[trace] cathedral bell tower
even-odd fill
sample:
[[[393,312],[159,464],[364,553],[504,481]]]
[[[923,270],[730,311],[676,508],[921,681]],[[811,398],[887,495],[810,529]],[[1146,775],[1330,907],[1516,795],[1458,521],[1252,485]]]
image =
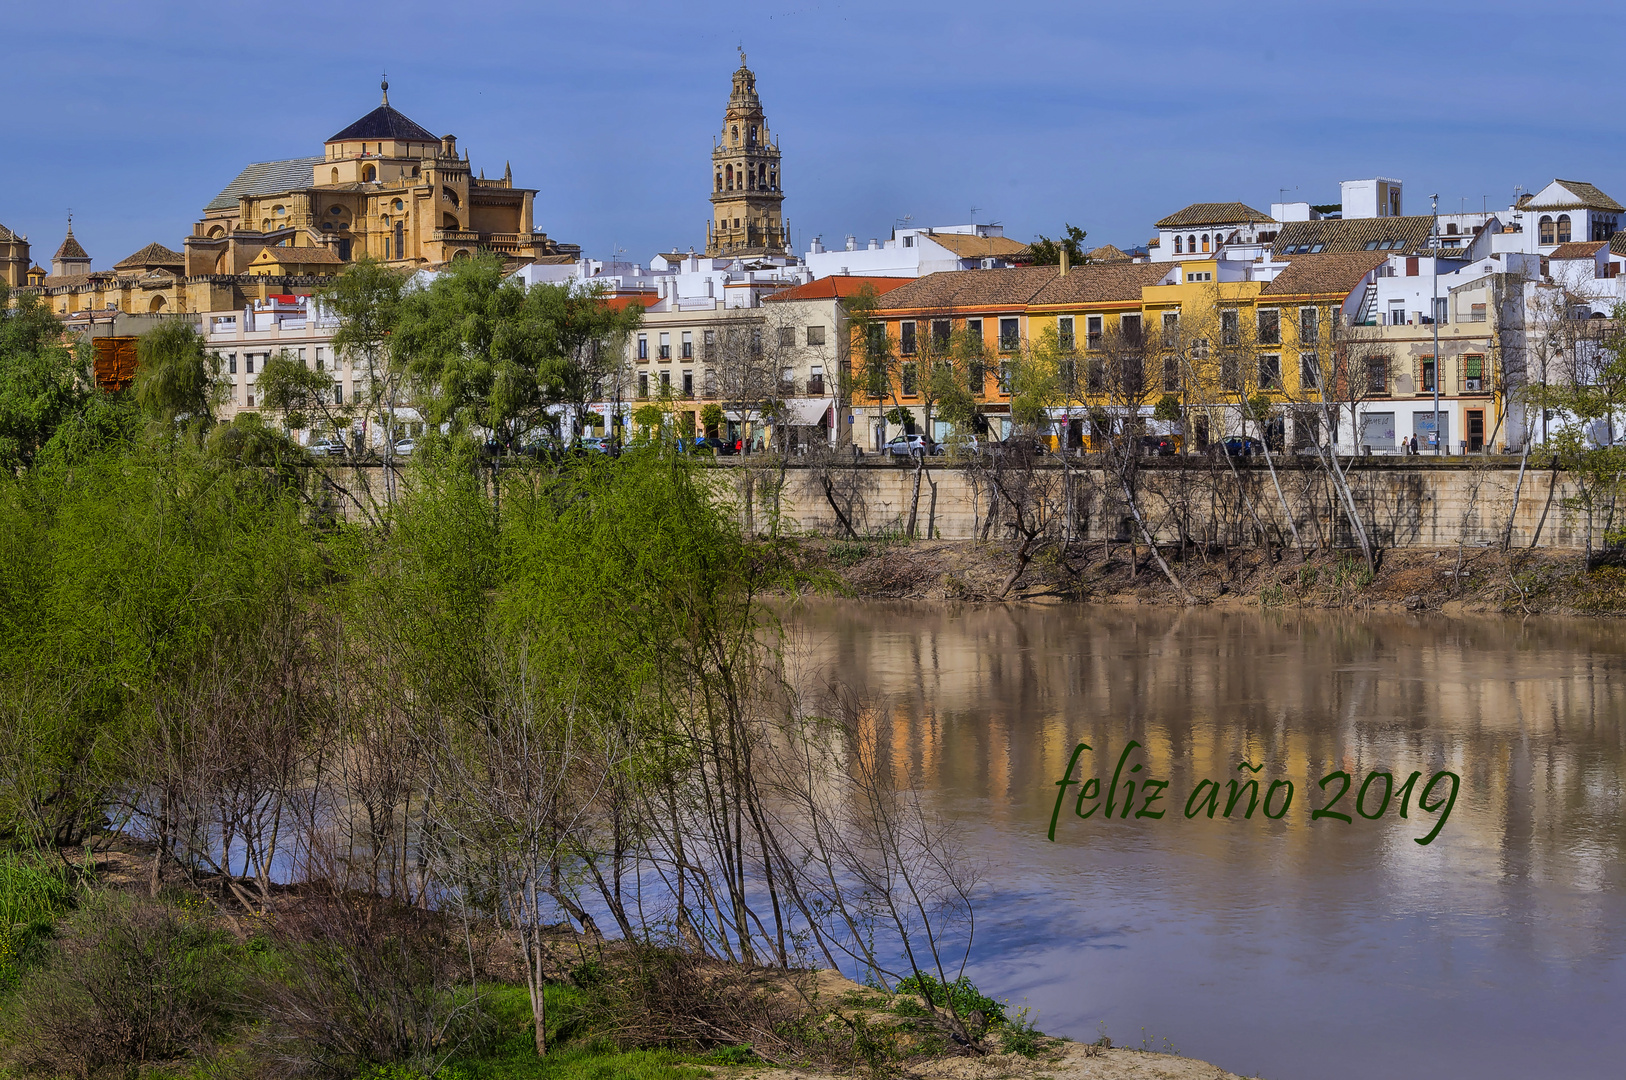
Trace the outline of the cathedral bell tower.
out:
[[[734,73],[721,137],[713,149],[713,215],[708,225],[707,256],[783,254],[789,237],[783,220],[779,146],[771,140],[752,72],[746,65],[745,52],[740,52],[741,65]]]

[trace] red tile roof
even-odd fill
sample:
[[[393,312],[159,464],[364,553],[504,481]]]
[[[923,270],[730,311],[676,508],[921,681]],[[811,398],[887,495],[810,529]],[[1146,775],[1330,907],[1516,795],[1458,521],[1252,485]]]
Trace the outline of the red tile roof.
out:
[[[1294,256],[1289,266],[1261,289],[1261,295],[1300,295],[1347,294],[1354,290],[1369,273],[1387,260],[1384,252],[1350,251],[1323,254]]]
[[[1608,242],[1604,241],[1591,241],[1587,242],[1571,242],[1559,245],[1550,254],[1549,258],[1562,260],[1585,259],[1595,258],[1599,250],[1606,246]]]

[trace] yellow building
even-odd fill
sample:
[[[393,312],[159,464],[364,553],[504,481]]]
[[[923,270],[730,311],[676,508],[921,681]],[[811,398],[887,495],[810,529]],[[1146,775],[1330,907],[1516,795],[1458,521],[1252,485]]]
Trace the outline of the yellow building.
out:
[[[854,343],[855,410],[878,448],[902,409],[912,430],[931,421],[930,437],[946,437],[928,373],[948,365],[966,384],[996,438],[1005,434],[1025,370],[1039,375],[1030,382],[1054,444],[1065,436],[1070,446],[1088,446],[1092,426],[1120,430],[1150,424],[1166,397],[1176,403],[1193,450],[1246,429],[1282,447],[1324,441],[1325,417],[1348,415],[1350,427],[1381,399],[1421,384],[1400,378],[1406,362],[1380,332],[1353,324],[1367,288],[1388,259],[1380,251],[1302,255],[1255,277],[1217,259],[1188,259],[1182,262],[1089,264],[1075,269],[1044,267],[942,273],[925,276],[880,298],[865,342]],[[1463,371],[1484,371],[1485,358],[1465,357]],[[1261,397],[1270,403],[1264,418],[1254,415]]]
[[[500,180],[475,175],[465,152],[460,158],[454,135],[437,136],[389,105],[386,81],[381,105],[326,140],[322,155],[249,165],[209,203],[184,244],[187,276],[243,274],[268,247],[327,247],[344,263],[364,255],[404,267],[436,266],[484,250],[496,251],[520,263],[580,254],[576,246],[559,244],[534,229],[533,204],[535,189],[515,187],[507,165]]]
[[[0,223],[0,282],[14,288],[27,285],[31,264],[30,249],[27,237],[17,234]]]

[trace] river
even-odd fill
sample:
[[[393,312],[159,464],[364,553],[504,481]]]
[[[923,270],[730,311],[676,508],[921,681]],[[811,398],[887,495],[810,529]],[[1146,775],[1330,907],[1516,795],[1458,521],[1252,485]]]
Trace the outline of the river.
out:
[[[995,607],[817,601],[787,613],[792,651],[801,669],[830,672],[889,707],[891,754],[961,827],[985,880],[969,973],[987,993],[1032,1007],[1042,1030],[1089,1040],[1103,1030],[1119,1045],[1172,1048],[1235,1072],[1274,1078],[1620,1076],[1626,1052],[1626,899],[1622,783],[1626,759],[1626,625],[1604,621],[1479,619],[1092,606]],[[1285,790],[1247,819],[1246,788],[1227,819],[1224,795],[1212,820],[1201,801],[1187,818],[1187,799],[1202,780],[1249,779],[1238,764],[1261,766],[1259,787],[1291,779],[1295,797],[1281,814]],[[1167,779],[1161,801],[1103,821],[1113,772],[1120,771],[1117,804],[1129,780]],[[1058,789],[1078,742],[1085,743],[1071,778],[1099,778],[1098,797],[1083,806],[1070,785],[1048,842]],[[1460,792],[1431,843],[1416,844],[1438,824],[1450,780],[1441,778],[1423,811],[1415,798],[1438,772],[1460,775]],[[1352,821],[1310,818],[1340,786],[1316,782],[1339,769],[1354,779],[1340,804]],[[1381,803],[1387,781],[1376,778],[1356,814],[1357,791],[1373,770],[1393,773],[1394,799]],[[1401,784],[1420,773],[1400,818]]]

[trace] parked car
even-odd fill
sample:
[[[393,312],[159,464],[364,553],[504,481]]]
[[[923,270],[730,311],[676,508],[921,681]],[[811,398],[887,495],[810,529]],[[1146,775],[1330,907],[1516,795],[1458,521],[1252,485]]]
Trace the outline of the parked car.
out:
[[[1250,437],[1233,437],[1222,443],[1225,454],[1232,457],[1251,457],[1256,453],[1262,453],[1263,446],[1257,439]]]
[[[414,438],[403,438],[396,441],[393,448],[395,454],[399,456],[411,456],[416,447]]]
[[[1172,456],[1178,453],[1178,445],[1174,436],[1160,435],[1143,435],[1141,439],[1141,451],[1144,456]]]
[[[988,444],[988,452],[992,455],[1018,455],[1032,457],[1043,456],[1048,452],[1042,442],[1037,439],[1013,435],[1003,440]]]
[[[896,436],[887,443],[886,452],[892,456],[905,457],[916,455],[940,455],[944,453],[943,447],[926,439],[924,435],[916,433]]]
[[[348,451],[342,440],[324,439],[313,443],[306,447],[308,453],[315,457],[332,456],[342,456]]]
[[[580,445],[583,450],[595,453],[610,453],[610,442],[608,438],[603,436],[585,436],[580,439]]]

